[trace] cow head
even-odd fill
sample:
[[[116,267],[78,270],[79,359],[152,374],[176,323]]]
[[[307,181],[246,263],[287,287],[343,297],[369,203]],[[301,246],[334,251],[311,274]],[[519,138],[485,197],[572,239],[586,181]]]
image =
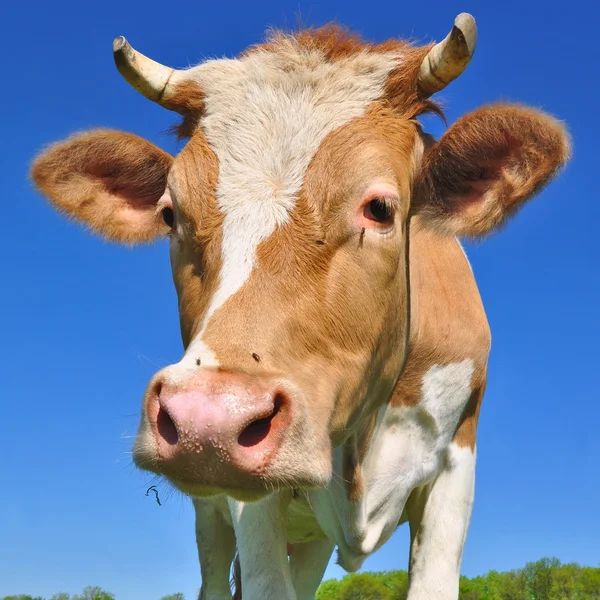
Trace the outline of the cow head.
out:
[[[371,46],[333,27],[291,35],[276,34],[270,42],[252,49],[236,60],[213,60],[184,71],[170,70],[134,51],[122,37],[114,41],[117,66],[128,81],[147,97],[184,116],[179,133],[189,141],[175,158],[137,136],[109,130],[88,131],[49,148],[34,161],[33,181],[58,209],[109,239],[130,245],[168,236],[185,352],[182,360],[157,372],[147,388],[134,455],[137,466],[164,475],[184,491],[200,496],[224,491],[238,497],[256,497],[278,486],[322,486],[331,475],[331,445],[342,442],[360,418],[389,397],[406,359],[408,328],[408,226],[411,215],[449,235],[482,236],[498,226],[541,188],[566,161],[569,143],[561,124],[536,110],[500,104],[478,110],[454,124],[437,143],[422,133],[416,117],[438,109],[429,97],[463,72],[475,49],[475,24],[469,15],[460,15],[450,35],[441,44],[421,48],[397,41]]]

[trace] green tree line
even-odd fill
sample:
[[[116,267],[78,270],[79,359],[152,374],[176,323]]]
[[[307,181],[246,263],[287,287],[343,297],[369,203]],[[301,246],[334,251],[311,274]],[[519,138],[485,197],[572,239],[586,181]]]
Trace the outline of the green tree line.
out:
[[[557,558],[544,558],[538,561],[526,564],[524,568],[505,572],[491,571],[484,575],[471,578],[461,577],[460,584],[459,600],[600,600],[600,568],[590,567],[583,567],[573,563],[563,565]],[[408,572],[401,571],[369,572],[348,575],[340,580],[329,580],[322,583],[316,595],[316,600],[406,600],[409,582]],[[115,595],[98,587],[86,587],[80,595],[71,595],[63,593],[56,594],[48,600],[115,600]],[[45,600],[44,598],[25,595],[6,596],[0,600]],[[162,597],[162,600],[185,600],[184,595],[180,593]]]
[[[491,571],[485,575],[471,578],[460,577],[459,600],[600,600],[600,568],[582,567],[576,564],[562,564],[557,558],[544,558],[538,561],[529,563],[523,568],[505,572]],[[329,580],[322,583],[316,595],[316,600],[406,600],[408,591],[409,580],[407,571],[391,571],[385,572],[351,574],[346,576],[341,580]]]
[[[49,600],[115,600],[115,595],[97,586],[89,586],[85,588],[81,594],[70,595],[70,594],[62,592],[54,594]],[[1,598],[0,600],[46,600],[43,598],[38,596],[34,597],[29,595],[11,595]],[[175,594],[165,596],[160,600],[185,600],[183,593],[175,593]]]

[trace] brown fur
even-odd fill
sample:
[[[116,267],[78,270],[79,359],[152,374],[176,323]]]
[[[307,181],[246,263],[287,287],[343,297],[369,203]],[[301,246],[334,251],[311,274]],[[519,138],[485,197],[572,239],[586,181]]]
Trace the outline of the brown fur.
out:
[[[433,44],[421,47],[413,47],[407,46],[400,65],[391,73],[386,84],[385,99],[398,115],[410,120],[429,113],[435,114],[444,120],[444,115],[440,105],[431,99],[421,94],[417,84],[418,76],[421,63],[433,45]]]
[[[177,139],[181,140],[190,138],[197,129],[198,123],[205,110],[205,97],[203,92],[195,82],[187,80],[177,85],[173,94],[169,96],[168,100],[163,101],[164,106],[182,115],[182,121],[171,128],[171,132],[174,133]]]
[[[364,494],[364,481],[362,468],[366,459],[375,432],[377,421],[377,411],[372,411],[372,413],[359,421],[357,425],[357,431],[348,440],[344,446],[343,459],[343,471],[342,475],[346,489],[348,498],[352,502],[358,502]]]
[[[569,138],[563,125],[551,117],[532,108],[499,104],[480,108],[463,117],[449,129],[427,154],[415,188],[415,210],[422,213],[427,220],[442,231],[473,237],[483,236],[500,227],[548,183],[567,162],[570,154]]]
[[[466,405],[453,440],[459,447],[468,447],[474,451],[476,444],[476,436],[478,420],[482,401],[485,391],[485,380],[477,385],[473,390],[470,398]]]
[[[173,254],[173,276],[178,295],[182,338],[186,347],[200,326],[200,319],[208,307],[210,299],[216,288],[221,265],[221,235],[222,215],[219,211],[216,201],[216,192],[218,177],[218,159],[208,144],[202,132],[198,131],[175,160],[170,176],[169,182],[177,212],[178,224],[182,229],[183,235],[178,236],[176,243],[178,247]]]
[[[356,503],[363,495],[364,491],[364,484],[358,447],[357,436],[353,435],[347,441],[344,446],[343,455],[342,476],[344,484],[346,488],[349,500]]]
[[[47,196],[58,210],[111,240],[129,244],[151,241],[158,236],[167,234],[168,228],[156,210],[156,204],[166,189],[167,176],[173,159],[170,155],[143,139],[131,134],[108,130],[97,130],[72,136],[65,141],[53,145],[33,161],[31,177],[42,193]]]

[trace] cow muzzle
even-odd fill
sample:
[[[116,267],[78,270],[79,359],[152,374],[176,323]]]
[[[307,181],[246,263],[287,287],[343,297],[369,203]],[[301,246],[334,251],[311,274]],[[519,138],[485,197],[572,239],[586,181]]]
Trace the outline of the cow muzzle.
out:
[[[157,374],[148,387],[144,401],[141,426],[134,447],[134,461],[138,467],[164,475],[185,491],[201,486],[221,488],[250,488],[265,487],[261,482],[283,441],[291,419],[291,398],[281,385],[267,378],[207,370],[202,371],[182,381],[175,379],[171,371],[174,367],[168,367]]]

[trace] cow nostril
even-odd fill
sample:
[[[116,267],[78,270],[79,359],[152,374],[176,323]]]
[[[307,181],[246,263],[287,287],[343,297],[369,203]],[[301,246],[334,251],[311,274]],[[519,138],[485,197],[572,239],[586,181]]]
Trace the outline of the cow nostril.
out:
[[[171,418],[165,410],[161,407],[159,410],[157,417],[157,430],[162,439],[171,445],[176,445],[178,441],[178,435],[177,430]]]
[[[256,445],[263,441],[270,434],[272,423],[275,418],[280,412],[284,402],[282,394],[276,394],[274,401],[274,407],[272,412],[268,416],[256,420],[249,424],[241,433],[238,438],[238,443],[244,447],[251,447]]]

